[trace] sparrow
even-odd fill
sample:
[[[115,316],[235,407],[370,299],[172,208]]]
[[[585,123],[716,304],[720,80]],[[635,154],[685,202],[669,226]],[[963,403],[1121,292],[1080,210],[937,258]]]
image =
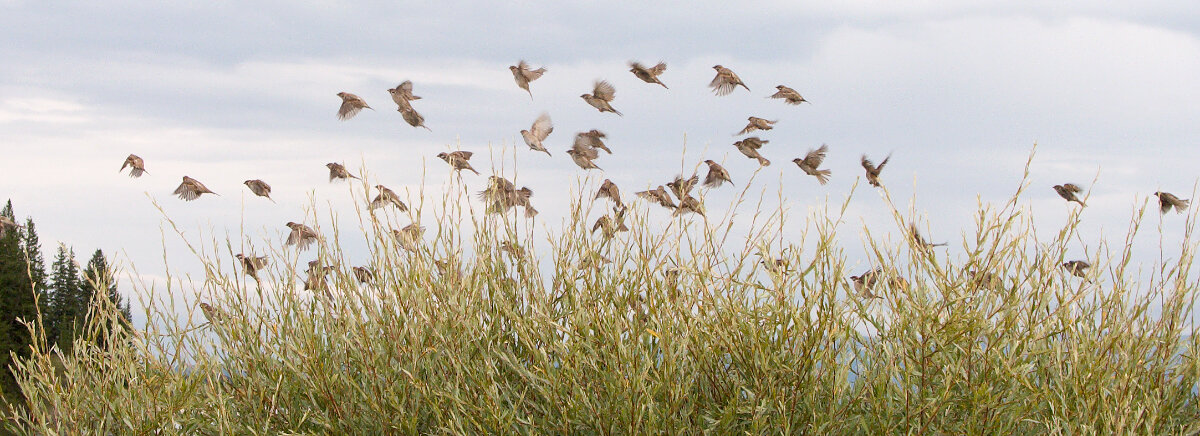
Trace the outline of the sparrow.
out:
[[[373,272],[370,268],[363,266],[357,266],[352,268],[352,271],[355,277],[360,284],[363,284],[374,281],[375,276]]]
[[[777,275],[783,275],[788,272],[788,265],[787,260],[783,258],[769,259],[764,258],[759,261],[767,271]]]
[[[630,62],[629,64],[631,68],[630,71],[637,77],[647,83],[654,84],[658,84],[668,89],[668,87],[657,78],[664,72],[667,66],[664,62],[660,62],[653,67],[647,68],[637,62]]]
[[[131,168],[129,173],[129,177],[136,178],[140,177],[147,172],[144,167],[144,163],[143,159],[136,155],[130,154],[124,162],[119,170],[122,171],[127,167]]]
[[[473,152],[465,151],[453,151],[448,153],[444,152],[438,154],[437,157],[448,163],[455,171],[459,171],[466,169],[471,171],[478,175],[481,174],[470,165],[469,160],[473,155]]]
[[[413,95],[413,84],[410,80],[406,80],[399,84],[396,88],[388,89],[389,93],[401,112],[406,109],[412,109],[411,103],[412,101],[421,99],[421,97]]]
[[[607,135],[603,132],[595,129],[589,130],[591,131],[577,133],[573,147],[581,147],[587,149],[601,149],[605,151],[609,154],[613,153],[606,145],[603,140]]]
[[[587,133],[579,133],[576,137],[575,141],[571,149],[567,150],[568,155],[570,155],[572,159],[580,168],[587,169],[601,169],[592,161],[599,157],[595,144],[602,143],[597,136],[591,136]]]
[[[677,175],[672,182],[667,183],[667,187],[671,189],[671,192],[675,194],[676,198],[682,200],[689,196],[692,189],[699,181],[698,175],[694,175],[689,178],[685,179],[681,175]]]
[[[273,202],[275,202],[270,196],[271,190],[272,188],[262,180],[254,179],[244,181],[244,183],[255,195],[267,198]]]
[[[855,289],[861,297],[870,299],[883,297],[873,293],[880,281],[880,277],[884,272],[882,268],[878,268],[865,272],[859,276],[850,276]],[[901,277],[896,276],[888,278],[887,283],[891,288],[903,291],[908,289],[909,285],[908,281]]]
[[[733,71],[720,65],[716,65],[712,68],[717,71],[716,75],[709,85],[714,91],[717,96],[724,96],[729,94],[735,90],[738,84],[749,91],[749,89]]]
[[[425,227],[412,223],[399,230],[393,230],[393,235],[401,248],[411,252],[417,252]]]
[[[303,289],[324,292],[328,290],[325,278],[333,269],[333,267],[327,266],[321,266],[319,260],[313,260],[308,262],[307,277],[305,281]]]
[[[318,238],[316,231],[304,224],[292,222],[285,223],[291,230],[287,239],[284,245],[295,245],[301,250],[307,250]]]
[[[407,108],[401,108],[397,110],[402,114],[403,119],[414,128],[419,127],[424,128],[429,131],[433,131],[430,128],[424,125],[424,117],[418,113],[415,109],[409,107]]]
[[[861,158],[861,163],[866,172],[866,177],[869,184],[876,187],[880,187],[879,176],[881,171],[890,159],[890,153],[877,167],[872,163],[865,154]]]
[[[748,119],[748,123],[745,128],[739,132],[734,136],[743,135],[756,130],[769,130],[773,129],[773,125],[779,121],[777,120],[769,120],[762,118],[751,116]]]
[[[1189,206],[1189,199],[1180,199],[1172,194],[1164,192],[1156,192],[1153,194],[1158,197],[1160,205],[1160,212],[1164,214],[1170,211],[1174,207],[1177,213],[1183,213]]]
[[[611,238],[618,232],[624,232],[630,229],[625,225],[623,217],[623,210],[618,209],[617,211],[618,217],[615,219],[606,214],[600,217],[593,226],[591,232],[594,233],[598,230],[602,230],[605,238]]]
[[[607,198],[613,201],[617,207],[624,207],[620,198],[619,190],[616,184],[609,179],[605,179],[593,199]]]
[[[783,85],[776,86],[777,92],[768,98],[784,99],[787,104],[798,105],[803,102],[808,102],[798,92],[791,88]]]
[[[746,138],[735,142],[734,145],[741,153],[750,158],[757,159],[761,166],[770,166],[770,161],[761,155],[758,151],[763,145],[771,141],[763,140],[757,137],[748,137]]]
[[[597,252],[594,252],[589,255],[583,255],[578,263],[578,269],[583,270],[592,269],[599,270],[603,265],[612,263],[612,260],[605,256]]]
[[[660,185],[657,189],[637,192],[634,194],[637,196],[648,200],[666,208],[674,210],[677,208],[676,204],[668,193],[664,186]]]
[[[345,92],[340,92],[336,95],[342,99],[342,103],[337,113],[338,119],[344,121],[354,117],[363,109],[365,108],[374,110],[364,100],[357,96],[357,95]]]
[[[239,253],[235,256],[239,261],[243,269],[244,274],[252,277],[257,281],[258,279],[257,272],[266,267],[269,259],[265,256],[257,257],[244,255]]]
[[[680,201],[678,208],[674,211],[673,215],[678,216],[687,213],[695,213],[702,216],[705,216],[702,203],[696,198],[686,194]]]
[[[719,186],[728,181],[732,185],[733,183],[727,170],[712,160],[705,160],[704,163],[708,164],[709,170],[704,181],[704,186],[714,188]]]
[[[190,201],[197,199],[203,194],[210,193],[215,195],[219,195],[210,190],[203,184],[195,179],[191,178],[187,176],[183,176],[181,183],[173,193],[183,200]]]
[[[1061,266],[1074,276],[1086,279],[1087,270],[1092,266],[1087,262],[1082,260],[1072,260],[1063,263]]]
[[[909,227],[910,234],[916,246],[922,250],[926,250],[940,246],[946,246],[948,243],[933,243],[926,241],[920,233],[919,229],[915,223],[910,223],[910,229]]]
[[[508,254],[512,257],[518,259],[523,258],[525,254],[524,248],[514,242],[508,241],[504,241],[500,243],[499,248],[501,251]]]
[[[394,205],[399,211],[404,212],[408,210],[408,208],[393,191],[383,185],[377,185],[375,186],[379,193],[370,203],[369,208],[371,210],[377,209],[385,206],[389,204]]]
[[[486,204],[485,213],[501,213],[519,205],[525,208],[525,216],[531,219],[539,213],[530,205],[530,199],[533,194],[531,189],[524,187],[517,189],[513,183],[504,178],[493,175],[489,177],[488,187],[478,193],[479,198]]]
[[[1069,202],[1073,201],[1078,203],[1082,206],[1086,207],[1086,204],[1075,195],[1084,191],[1080,186],[1072,183],[1067,183],[1062,185],[1054,185],[1053,188],[1060,196]]]
[[[553,131],[553,126],[550,118],[547,113],[542,113],[533,123],[529,130],[521,130],[520,133],[526,144],[533,150],[545,152],[549,157],[551,154],[544,146],[543,142]]]
[[[4,237],[7,231],[20,229],[24,227],[18,224],[12,219],[5,216],[0,215],[0,237]]]
[[[350,178],[358,179],[359,178],[349,173],[347,169],[342,164],[336,163],[327,163],[326,166],[329,170],[329,178],[330,182],[337,180],[343,180]]]
[[[807,174],[816,177],[821,185],[825,185],[828,179],[831,174],[831,170],[827,169],[823,170],[818,169],[825,158],[828,150],[828,146],[823,144],[822,146],[815,150],[810,149],[807,153],[804,158],[797,158],[792,160],[796,165]]]
[[[529,83],[541,77],[546,71],[545,67],[534,70],[531,70],[528,64],[522,59],[517,65],[509,67],[518,86],[528,92],[532,100],[533,99],[532,94],[529,88]]]
[[[210,305],[204,302],[200,302],[199,306],[201,309],[203,314],[210,324],[219,323],[224,319],[223,314],[216,309]]]
[[[614,109],[610,103],[615,97],[615,88],[609,82],[601,80],[595,82],[594,88],[592,94],[582,94],[580,97],[600,112],[611,112],[623,117],[622,113]]]

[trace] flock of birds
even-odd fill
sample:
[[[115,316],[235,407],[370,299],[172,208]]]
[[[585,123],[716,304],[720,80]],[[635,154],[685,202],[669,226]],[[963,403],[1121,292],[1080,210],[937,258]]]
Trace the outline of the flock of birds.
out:
[[[698,174],[687,178],[678,175],[673,181],[634,195],[673,211],[674,215],[692,213],[704,216],[703,204],[690,192],[700,182]],[[533,192],[527,187],[517,188],[514,182],[493,174],[488,179],[487,187],[478,194],[488,213],[502,213],[517,207],[523,208],[525,216],[532,218],[538,213],[530,202]],[[594,130],[576,133],[572,147],[565,152],[583,170],[602,170],[595,162],[601,157],[600,151],[613,154],[605,143],[606,133]],[[625,207],[616,184],[606,178],[594,197],[610,199],[614,204],[612,217],[607,214],[596,221],[591,232],[601,231],[610,237],[617,232],[628,230],[623,221]],[[405,81],[388,91],[403,119],[414,128],[426,128],[424,118],[412,105],[422,97],[414,95],[412,81]],[[608,81],[598,79],[590,92],[579,97],[600,113],[623,114],[612,105],[616,94],[614,86]],[[519,131],[530,150],[553,156],[543,143],[555,129],[548,114],[542,113],[527,130]],[[826,144],[792,160],[799,169],[824,185],[831,175],[831,170],[820,168],[829,150]],[[871,290],[883,281],[894,287],[906,287],[907,283],[897,276],[884,280],[883,270],[878,268],[850,278],[860,295],[870,298],[877,297]],[[715,76],[708,85],[717,96],[727,96],[741,87],[750,93],[750,88],[732,70],[721,65],[714,65]],[[547,72],[546,68],[533,68],[523,60],[509,67],[518,87],[533,96],[530,86]],[[756,136],[747,136],[733,143],[734,147],[745,156],[766,167],[772,163],[760,151],[769,141]],[[307,250],[319,237],[317,232],[304,223],[288,222],[290,233],[285,244]],[[343,121],[351,119],[365,109],[375,110],[362,98],[349,92],[338,92],[342,101],[336,116]],[[668,66],[662,62],[650,67],[631,61],[629,71],[642,81],[669,89],[660,78]],[[184,176],[173,194],[186,201],[196,200],[204,194],[216,194],[195,178]],[[701,184],[711,189],[733,182],[729,172],[721,165],[710,159],[703,161],[709,169]],[[393,232],[398,244],[405,249],[415,251],[425,229],[416,222]],[[391,206],[403,212],[409,209],[393,191],[382,185],[375,185],[378,194],[370,204],[370,210]],[[473,153],[469,151],[452,151],[437,154],[456,172],[466,170],[479,174],[470,163]],[[877,164],[863,154],[860,160],[867,182],[874,187],[881,187],[880,174],[891,158],[890,154]],[[778,85],[770,97],[795,106],[808,102],[799,92],[785,85]],[[1188,200],[1163,192],[1156,192],[1163,214],[1174,208],[1180,212],[1188,207]],[[771,131],[777,121],[750,116],[747,125],[735,135],[742,136],[758,131]],[[266,265],[267,258],[237,254],[245,273],[257,279],[257,271]],[[1079,196],[1084,190],[1078,185],[1068,183],[1052,187],[1065,200],[1086,206]],[[119,170],[129,169],[130,177],[139,177],[147,173],[144,159],[130,154]],[[340,163],[327,163],[330,182],[357,178]],[[253,194],[271,200],[271,186],[262,180],[254,179],[243,182]],[[314,261],[310,265],[306,289],[317,286],[327,270]],[[1062,263],[1063,268],[1075,276],[1084,277],[1089,264],[1081,259]],[[361,281],[373,280],[373,274],[367,267],[355,267],[353,273]],[[942,245],[925,242],[914,225],[910,229],[913,240],[923,247]],[[500,249],[517,256],[521,249],[510,242],[503,242]],[[0,217],[0,233],[19,226],[6,218]],[[784,267],[783,259],[762,262],[770,270]]]

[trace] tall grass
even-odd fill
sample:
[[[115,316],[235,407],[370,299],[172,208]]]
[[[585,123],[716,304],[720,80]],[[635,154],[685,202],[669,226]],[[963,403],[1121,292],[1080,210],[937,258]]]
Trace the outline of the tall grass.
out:
[[[1025,182],[1006,203],[980,206],[967,235],[949,251],[924,249],[910,236],[892,243],[865,232],[870,264],[909,283],[880,279],[873,299],[863,298],[853,287],[840,228],[846,204],[834,204],[796,225],[779,211],[758,210],[745,192],[727,207],[708,204],[708,217],[686,215],[666,221],[650,219],[670,212],[637,201],[627,213],[629,231],[609,236],[590,232],[592,220],[609,207],[583,188],[562,226],[545,233],[547,249],[532,249],[539,235],[519,211],[489,216],[467,198],[474,193],[455,182],[440,202],[419,198],[408,213],[366,210],[368,182],[351,190],[359,206],[356,232],[368,248],[375,281],[359,285],[342,248],[339,222],[328,220],[317,248],[303,254],[278,242],[252,247],[248,241],[186,241],[206,268],[198,298],[214,308],[207,318],[198,308],[182,319],[174,308],[180,280],[169,280],[166,290],[143,286],[149,321],[143,331],[91,329],[116,347],[101,349],[82,337],[68,356],[41,344],[14,368],[28,401],[8,415],[10,429],[23,434],[592,434],[1196,434],[1200,429],[1198,346],[1190,319],[1198,284],[1192,277],[1194,215],[1189,215],[1175,261],[1155,265],[1149,283],[1138,282],[1127,241],[1097,244],[1086,279],[1074,277],[1060,266],[1080,219],[1074,213],[1052,240],[1036,240],[1029,212],[1021,203]],[[242,274],[232,254],[269,254],[271,263],[257,281]],[[416,252],[399,247],[390,230],[417,222],[428,227]],[[323,288],[303,292],[308,259],[332,267]],[[902,235],[913,220],[883,196]],[[116,309],[99,301],[93,309],[97,320],[116,318]],[[499,249],[505,241],[525,247],[523,258]],[[783,240],[783,226],[806,229],[798,239]],[[1143,207],[1131,222],[1128,238],[1142,230]]]

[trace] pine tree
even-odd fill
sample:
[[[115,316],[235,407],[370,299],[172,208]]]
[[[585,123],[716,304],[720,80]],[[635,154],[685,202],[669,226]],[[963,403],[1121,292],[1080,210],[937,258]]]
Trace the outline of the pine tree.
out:
[[[49,306],[49,296],[47,293],[47,275],[45,267],[45,263],[40,242],[34,221],[30,217],[26,222],[22,237],[22,248],[25,254],[33,287],[38,298],[38,308],[44,317]]]
[[[119,310],[121,317],[117,324],[104,322],[97,344],[102,347],[108,346],[102,342],[106,332],[112,329],[126,327],[131,316],[131,311],[128,303],[122,304],[122,299],[118,291],[114,272],[110,268],[102,250],[96,249],[84,272],[84,277],[82,284],[88,304],[101,298],[107,298]],[[88,306],[84,306],[81,310],[87,311]]]
[[[51,269],[49,317],[52,321],[48,330],[48,341],[54,341],[64,353],[70,351],[77,329],[81,324],[82,318],[85,313],[81,311],[81,307],[87,307],[80,303],[82,293],[78,267],[73,250],[64,245],[60,245]]]
[[[0,387],[8,401],[21,401],[21,394],[14,378],[8,369],[12,362],[13,353],[19,358],[28,357],[30,351],[31,339],[29,331],[22,322],[31,322],[36,320],[36,305],[34,295],[35,291],[26,260],[26,251],[22,248],[21,232],[7,232],[0,240],[0,369]],[[15,221],[11,199],[0,213]]]

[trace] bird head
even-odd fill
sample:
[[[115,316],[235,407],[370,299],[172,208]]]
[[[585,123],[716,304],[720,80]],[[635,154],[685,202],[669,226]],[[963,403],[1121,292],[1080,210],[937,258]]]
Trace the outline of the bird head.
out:
[[[244,255],[239,253],[240,254],[235,255],[235,257],[239,260],[244,260],[245,258],[245,256]]]
[[[792,161],[797,164],[800,164],[805,160],[801,158],[796,158],[792,160]]]
[[[249,186],[250,186],[253,180],[246,180],[245,182],[244,180],[244,185]]]
[[[712,68],[715,70],[720,70],[722,67],[723,69],[722,65],[717,64],[719,65],[714,65]]]
[[[711,166],[715,164],[715,163],[713,160],[709,159],[707,160],[705,160],[704,163]]]
[[[337,96],[342,98],[346,98],[347,94],[346,92],[340,92],[336,94]]]
[[[327,163],[326,166],[328,168],[332,170],[333,169],[340,165],[336,163]]]
[[[287,228],[288,227],[294,229],[298,226],[298,224],[294,222],[290,222],[286,223]]]
[[[785,85],[777,85],[775,88],[778,90],[783,90],[784,86]]]
[[[580,97],[586,100],[587,99],[592,96],[590,95],[592,94],[588,94],[584,93],[586,94],[581,94]]]
[[[385,186],[380,184],[381,185],[375,185],[375,188],[379,190],[381,190],[385,189]]]
[[[449,157],[448,153],[442,152],[435,157],[441,158],[440,159],[448,161]]]
[[[509,66],[510,71],[514,71],[514,72],[518,70],[518,67],[514,65],[515,66]]]

